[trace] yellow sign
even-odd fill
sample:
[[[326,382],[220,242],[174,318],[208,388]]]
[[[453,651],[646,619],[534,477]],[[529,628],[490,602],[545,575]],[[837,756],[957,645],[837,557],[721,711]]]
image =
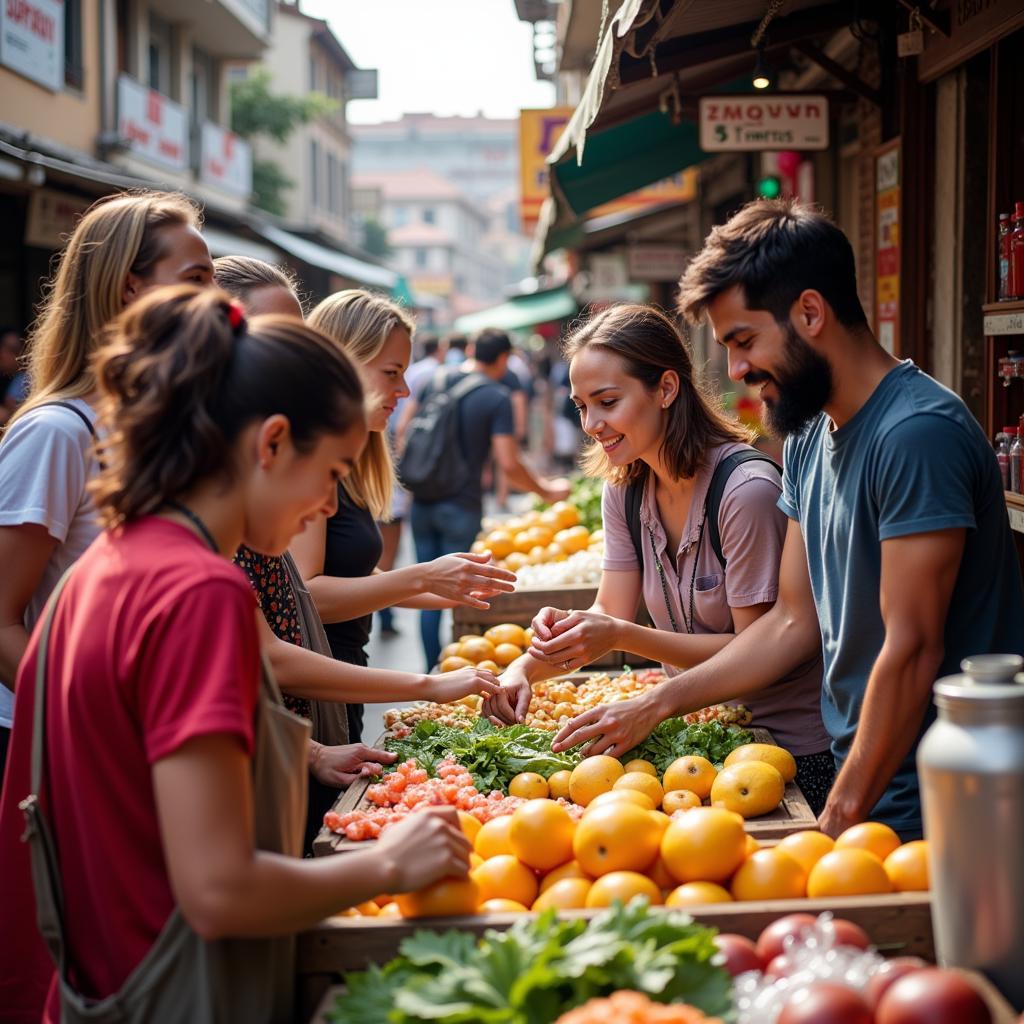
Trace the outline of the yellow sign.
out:
[[[554,107],[546,109],[521,109],[519,130],[520,150],[521,216],[524,233],[532,233],[536,225],[543,202],[550,194],[546,160],[572,115],[573,107]],[[650,206],[668,203],[686,203],[696,198],[699,173],[696,168],[689,168],[684,171],[587,212],[588,219],[608,214],[640,209]]]

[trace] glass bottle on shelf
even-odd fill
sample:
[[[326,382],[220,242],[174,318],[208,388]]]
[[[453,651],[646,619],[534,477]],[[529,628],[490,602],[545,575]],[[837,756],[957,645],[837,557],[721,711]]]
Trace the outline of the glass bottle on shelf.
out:
[[[1024,201],[1018,201],[1015,205],[1012,228],[1009,238],[1009,298],[1017,300],[1024,299]]]
[[[998,293],[997,297],[999,301],[1006,301],[1009,297],[1010,241],[1010,213],[1001,213],[999,217],[998,234]]]
[[[1010,436],[1009,464],[1010,470],[1010,490],[1015,493],[1022,494],[1022,460],[1024,460],[1024,446],[1019,435],[1019,429],[1011,427],[1005,430]]]
[[[1002,483],[1004,491],[1010,489],[1009,464],[1010,437],[1007,431],[1013,428],[1004,427],[995,437],[995,444],[996,456],[999,466],[1002,479]]]

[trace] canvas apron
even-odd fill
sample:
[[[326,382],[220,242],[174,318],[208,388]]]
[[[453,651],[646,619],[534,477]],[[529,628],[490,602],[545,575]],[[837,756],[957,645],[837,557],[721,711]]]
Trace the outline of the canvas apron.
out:
[[[55,838],[39,802],[45,774],[45,717],[47,652],[50,628],[59,595],[68,577],[67,573],[53,592],[46,611],[37,656],[30,795],[21,805],[25,815],[40,929],[57,967],[62,1023],[67,1024],[228,1024],[242,1021],[275,1024],[293,1019],[294,938],[202,940],[190,927],[175,907],[152,947],[116,993],[95,1001],[76,992],[68,982],[68,963],[63,914],[63,896]],[[280,694],[264,658],[255,723],[255,741],[252,767],[256,849],[299,857],[305,816],[309,724],[283,707]]]

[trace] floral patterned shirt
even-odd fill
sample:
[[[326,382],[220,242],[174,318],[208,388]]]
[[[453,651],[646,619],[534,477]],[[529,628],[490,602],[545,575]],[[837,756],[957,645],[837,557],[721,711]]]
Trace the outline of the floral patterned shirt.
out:
[[[243,545],[237,550],[234,561],[246,574],[255,593],[261,610],[270,627],[278,638],[301,647],[303,643],[297,603],[281,557],[261,555]],[[306,718],[311,718],[311,706],[308,700],[283,694],[283,702],[288,709]]]

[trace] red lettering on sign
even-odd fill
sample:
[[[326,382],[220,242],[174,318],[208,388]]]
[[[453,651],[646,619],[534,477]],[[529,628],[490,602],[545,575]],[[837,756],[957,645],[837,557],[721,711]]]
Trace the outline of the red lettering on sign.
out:
[[[232,158],[235,146],[235,136],[229,133],[225,133],[224,138],[224,143],[223,148],[225,157],[229,160]]]
[[[740,120],[744,117],[741,105],[728,105],[723,107],[723,112],[722,119],[727,121],[730,120]]]
[[[45,42],[54,43],[56,32],[55,20],[43,10],[34,6],[26,0],[7,0],[6,9],[7,19],[13,23],[22,25]]]
[[[152,123],[158,126],[162,124],[162,103],[160,94],[150,89],[147,98],[147,109],[146,118]]]

